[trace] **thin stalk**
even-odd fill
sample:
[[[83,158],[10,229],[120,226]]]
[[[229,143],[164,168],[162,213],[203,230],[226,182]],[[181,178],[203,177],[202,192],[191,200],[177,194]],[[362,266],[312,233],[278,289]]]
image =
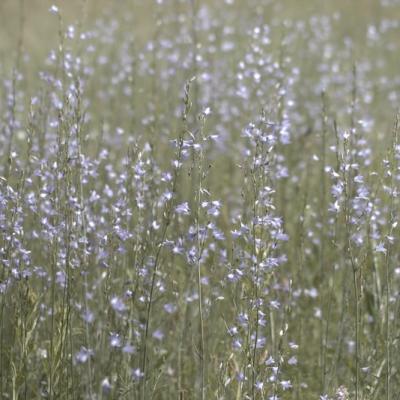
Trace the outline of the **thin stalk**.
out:
[[[324,288],[325,267],[326,239],[326,229],[327,225],[326,216],[327,205],[326,196],[326,181],[325,177],[326,159],[326,146],[327,124],[327,116],[325,92],[322,92],[321,96],[322,104],[322,123],[321,158],[320,172],[321,190],[321,202],[320,206],[321,212],[321,221],[322,225],[321,234],[320,265],[321,287]],[[324,312],[320,321],[320,334],[321,336],[320,345],[322,380],[322,393],[326,393],[326,350],[328,330],[326,328],[324,336],[323,329],[323,324],[328,325],[330,319],[324,317]],[[324,310],[323,303],[321,309]],[[321,302],[324,298],[323,296]]]
[[[75,115],[76,133],[78,145],[78,160],[79,172],[78,176],[79,194],[80,207],[82,215],[81,220],[81,232],[83,240],[83,246],[82,251],[83,257],[84,283],[84,288],[83,292],[85,312],[87,315],[89,310],[88,303],[88,298],[87,294],[88,286],[87,270],[88,266],[87,249],[87,219],[84,198],[83,181],[84,181],[82,168],[83,154],[83,134],[82,130],[84,122],[84,116],[82,112],[80,80],[76,80],[75,86],[76,86],[76,103]],[[92,371],[91,358],[89,355],[88,360],[88,388],[89,398],[93,398],[92,389]],[[91,344],[89,326],[89,322],[85,320],[85,326],[86,344],[88,349],[91,349]]]
[[[159,266],[162,248],[162,244],[164,243],[171,220],[176,195],[177,187],[181,167],[183,144],[183,139],[188,130],[187,123],[188,114],[191,108],[191,104],[189,96],[190,90],[190,82],[187,82],[185,88],[184,105],[184,109],[182,117],[183,127],[179,135],[177,146],[178,146],[176,159],[177,165],[174,171],[172,182],[172,199],[166,204],[164,213],[165,217],[165,222],[161,236],[158,243],[156,255],[154,263],[146,312],[146,316],[145,331],[143,341],[143,354],[141,362],[141,371],[143,375],[141,387],[141,399],[146,400],[147,367],[147,362],[148,340],[152,308],[154,294],[155,284]]]
[[[391,341],[390,320],[390,297],[391,289],[390,274],[390,270],[389,249],[387,249],[385,267],[386,289],[386,308],[385,312],[386,330],[385,346],[386,354],[386,382],[385,380],[386,388],[386,399],[390,400],[390,385],[391,357],[390,353],[391,347],[390,339]]]
[[[203,314],[202,301],[201,270],[201,245],[199,227],[199,219],[198,217],[196,222],[197,240],[197,275],[198,297],[198,306],[200,329],[200,353],[201,387],[201,399],[204,400],[205,398],[205,377],[204,342],[204,323]],[[197,212],[199,213],[200,209],[200,194],[199,196]],[[199,194],[201,190],[201,182],[199,185]]]
[[[254,343],[252,354],[252,387],[251,391],[253,400],[255,399],[256,371],[256,354],[258,337],[259,321],[258,293],[259,270],[258,266],[258,262],[256,262],[255,269],[256,267],[254,288],[253,297],[253,305],[256,304],[255,338]],[[254,198],[253,205],[253,225],[252,229],[253,241],[252,246],[253,256],[256,257],[256,227],[257,205],[257,189],[256,180],[253,174],[253,194]],[[255,168],[255,165],[252,167]]]
[[[356,266],[355,266],[352,261],[354,293],[356,298],[355,307],[356,316],[355,323],[355,331],[356,353],[356,391],[355,400],[359,400],[359,368],[360,348],[359,325],[360,316],[359,295],[358,285],[357,272]]]
[[[356,370],[355,400],[359,400],[360,384],[359,366],[360,356],[360,332],[359,328],[360,314],[359,281],[358,274],[359,276],[359,270],[355,262],[352,250],[351,235],[350,229],[351,225],[350,210],[350,203],[353,189],[352,180],[352,172],[350,169],[346,174],[346,170],[343,171],[344,193],[345,199],[344,204],[344,208],[346,231],[346,238],[345,243],[347,259],[349,259],[352,267],[353,286],[355,301],[354,307],[355,315],[354,325],[355,330]],[[345,137],[343,145],[344,157],[344,162],[346,163],[351,162],[352,156],[352,140],[354,132],[350,133],[350,141]]]
[[[202,245],[200,237],[200,220],[202,187],[203,175],[204,173],[202,164],[203,162],[203,145],[201,142],[200,147],[200,151],[198,163],[198,188],[196,198],[197,196],[196,219],[197,247],[197,276],[198,298],[198,306],[200,329],[200,365],[201,387],[201,399],[205,400],[205,366],[204,353],[205,355],[204,346],[204,324],[202,302],[202,287],[201,281],[202,277],[201,270],[201,261]],[[199,132],[199,140],[203,143],[202,126]]]
[[[386,308],[385,312],[386,328],[386,369],[386,399],[390,400],[390,385],[391,363],[391,343],[390,308],[391,286],[390,268],[391,246],[390,242],[388,242],[387,250],[385,256],[385,268],[386,290]],[[395,177],[397,169],[395,152],[396,150],[398,140],[397,136],[398,134],[399,116],[397,114],[393,130],[393,139],[391,148],[390,161],[391,166],[390,177],[390,227],[389,236],[391,236],[394,228],[395,217],[394,208]]]

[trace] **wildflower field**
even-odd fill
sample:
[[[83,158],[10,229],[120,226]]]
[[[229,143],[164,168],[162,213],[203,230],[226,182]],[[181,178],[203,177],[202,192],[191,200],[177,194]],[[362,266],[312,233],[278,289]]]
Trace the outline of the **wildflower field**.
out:
[[[0,0],[0,399],[263,400],[400,400],[400,125],[400,0],[56,0]]]

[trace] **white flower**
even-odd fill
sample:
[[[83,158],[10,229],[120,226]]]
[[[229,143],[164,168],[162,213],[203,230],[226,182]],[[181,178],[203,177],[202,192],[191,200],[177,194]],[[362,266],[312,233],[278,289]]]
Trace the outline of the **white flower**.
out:
[[[59,9],[56,5],[52,5],[49,10],[49,12],[53,14],[54,15],[58,15],[59,13]]]
[[[283,390],[287,390],[293,387],[292,386],[292,385],[290,381],[281,381],[280,383],[281,385]]]
[[[185,215],[189,215],[190,213],[190,209],[187,202],[184,202],[176,207],[175,211],[179,214]]]
[[[383,242],[380,242],[375,248],[375,252],[379,253],[383,253],[385,254],[387,250],[386,249]]]
[[[102,390],[105,392],[109,392],[110,391],[112,387],[110,381],[108,377],[107,377],[103,379],[101,383]]]
[[[126,306],[123,301],[119,298],[115,296],[111,299],[110,303],[113,309],[118,312],[122,312],[126,310],[127,307]]]

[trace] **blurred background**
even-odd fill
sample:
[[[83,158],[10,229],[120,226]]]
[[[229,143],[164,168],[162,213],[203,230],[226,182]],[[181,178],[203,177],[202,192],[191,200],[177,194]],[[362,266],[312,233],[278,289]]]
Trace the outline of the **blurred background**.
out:
[[[0,0],[0,63],[4,65],[11,65],[15,60],[19,40],[24,50],[31,58],[31,62],[39,63],[57,43],[58,20],[47,11],[54,4],[61,9],[63,24],[79,23],[83,30],[89,29],[96,19],[100,17],[111,19],[131,14],[130,25],[138,40],[150,38],[155,27],[157,18],[154,11],[157,1],[153,0],[71,0],[65,1],[43,0]],[[380,20],[390,13],[390,17],[394,18],[396,13],[400,16],[399,8],[385,8],[379,0],[338,0],[334,1],[314,0],[298,0],[268,1],[252,0],[248,1],[234,0],[228,0],[229,4],[234,4],[238,15],[244,16],[258,13],[260,8],[264,8],[266,22],[276,16],[292,18],[306,18],[316,14],[331,14],[339,11],[342,18],[340,35],[352,37],[355,41],[362,37],[369,24]],[[225,0],[163,0],[163,3],[170,3],[178,9],[196,7],[206,4],[210,7],[217,9],[224,5]]]

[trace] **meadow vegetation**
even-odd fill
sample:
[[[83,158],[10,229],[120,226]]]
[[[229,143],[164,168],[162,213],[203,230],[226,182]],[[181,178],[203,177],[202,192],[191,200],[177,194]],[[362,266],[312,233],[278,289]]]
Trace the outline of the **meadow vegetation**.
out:
[[[400,214],[399,71],[400,0],[319,1],[227,0],[142,0],[49,2],[36,0],[0,1],[0,399],[109,399],[394,400],[400,397],[400,251],[398,218]]]

